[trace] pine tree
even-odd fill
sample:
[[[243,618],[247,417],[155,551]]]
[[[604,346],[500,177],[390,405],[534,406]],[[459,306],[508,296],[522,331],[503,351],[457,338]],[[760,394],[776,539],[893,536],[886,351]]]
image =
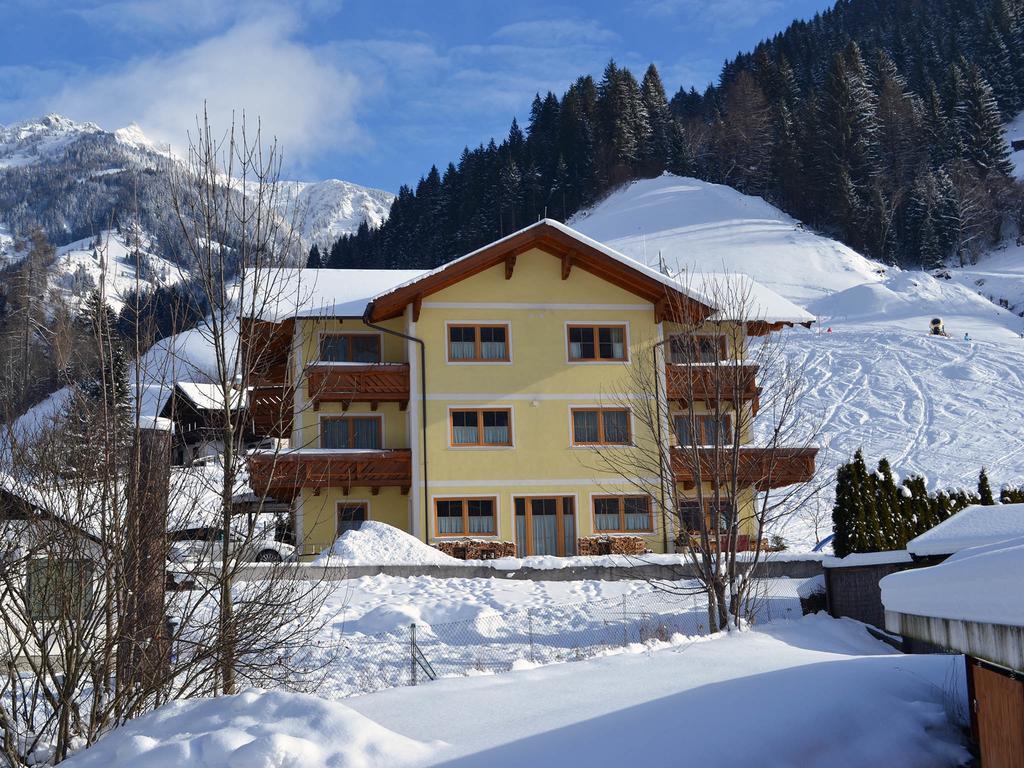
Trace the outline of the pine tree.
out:
[[[963,142],[966,159],[977,169],[983,179],[993,175],[1010,176],[1013,170],[1009,158],[1009,149],[1005,140],[1001,115],[991,88],[983,77],[979,68],[972,64],[968,68],[962,96],[957,108],[959,131]]]
[[[983,467],[979,473],[978,486],[978,496],[982,505],[994,505],[995,501],[986,471]]]
[[[649,121],[649,130],[641,146],[639,173],[646,176],[656,176],[661,174],[669,164],[672,153],[672,118],[665,92],[660,76],[655,66],[652,64],[647,68],[640,86],[642,103]]]
[[[313,244],[308,255],[306,267],[310,269],[321,269],[323,265],[322,264],[321,256],[319,248],[317,244]]]

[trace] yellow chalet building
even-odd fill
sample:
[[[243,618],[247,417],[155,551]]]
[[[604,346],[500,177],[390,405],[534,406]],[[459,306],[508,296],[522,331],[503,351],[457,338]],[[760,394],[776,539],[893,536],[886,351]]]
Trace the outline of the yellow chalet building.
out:
[[[691,439],[679,412],[705,409],[698,385],[689,398],[673,397],[681,376],[671,370],[676,350],[660,366],[652,353],[681,324],[701,323],[717,310],[672,279],[557,222],[544,220],[428,272],[389,270],[293,270],[275,311],[250,319],[264,343],[251,383],[251,409],[258,431],[286,439],[286,449],[250,453],[250,479],[255,491],[291,504],[297,546],[303,555],[314,555],[364,520],[383,521],[430,543],[459,537],[515,542],[519,555],[575,555],[580,537],[628,535],[642,537],[651,551],[672,551],[678,532],[674,519],[620,474],[595,460],[600,452],[637,450],[638,439],[663,441],[670,452]],[[759,297],[771,296],[774,315],[732,339],[696,337],[693,353],[703,360],[721,356],[742,364],[744,337],[814,320],[808,313],[758,285]],[[662,435],[645,434],[629,403],[651,398],[651,390],[621,391],[631,366],[658,367],[656,384],[674,404]],[[781,486],[809,479],[814,469],[814,449],[799,449],[774,459],[770,480],[748,471],[750,487],[735,493],[740,515],[762,485]],[[693,478],[672,458],[672,480],[680,504],[694,497]],[[757,410],[758,388],[751,385],[735,407]],[[756,466],[758,448],[744,448]]]

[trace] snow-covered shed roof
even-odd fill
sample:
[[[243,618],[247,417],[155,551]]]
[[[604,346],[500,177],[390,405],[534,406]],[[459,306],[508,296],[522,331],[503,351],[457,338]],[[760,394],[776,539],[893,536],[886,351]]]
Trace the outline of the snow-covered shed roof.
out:
[[[888,564],[900,564],[913,562],[910,554],[905,550],[886,551],[859,553],[853,553],[841,558],[829,556],[824,558],[822,562],[824,568],[849,568]]]
[[[250,272],[246,277],[247,284],[242,292],[242,316],[273,322],[280,322],[291,317],[361,317],[373,297],[397,287],[425,273],[419,270],[308,269],[283,270]],[[258,297],[264,293],[273,294],[267,299],[244,297]]]
[[[967,507],[938,525],[908,542],[907,550],[915,556],[948,555],[972,547],[991,544],[1017,537],[1024,537],[1024,504],[997,504],[993,505],[974,505]]]
[[[177,381],[175,385],[181,393],[185,396],[200,410],[220,410],[224,404],[223,389],[218,385],[209,383],[189,382]],[[246,405],[246,393],[242,390],[233,390],[231,397],[231,407],[235,409]]]
[[[986,546],[963,550],[936,566],[909,570],[887,576],[881,580],[882,600],[887,611],[922,616],[1024,627],[1024,590],[1021,585],[1024,574],[1024,536]]]

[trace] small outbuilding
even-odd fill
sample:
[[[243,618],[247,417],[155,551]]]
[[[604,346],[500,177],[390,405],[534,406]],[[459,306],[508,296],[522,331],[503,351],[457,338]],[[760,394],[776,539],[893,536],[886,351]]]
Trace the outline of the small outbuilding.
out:
[[[887,629],[902,636],[965,655],[972,734],[979,747],[982,766],[1024,768],[1024,588],[1024,536],[957,552],[940,564],[889,575],[880,582]]]
[[[952,555],[965,549],[1001,542],[1016,537],[1024,537],[1024,504],[996,504],[992,505],[971,505],[908,542],[907,549],[915,563],[922,565],[937,564]]]

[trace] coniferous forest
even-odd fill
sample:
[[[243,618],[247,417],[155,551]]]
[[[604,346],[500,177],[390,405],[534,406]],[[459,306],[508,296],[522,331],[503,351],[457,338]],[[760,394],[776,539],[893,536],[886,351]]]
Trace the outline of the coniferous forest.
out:
[[[653,64],[640,77],[610,61],[599,79],[581,75],[560,98],[554,93],[535,96],[525,128],[513,120],[506,139],[466,150],[444,169],[432,168],[414,187],[402,186],[386,224],[341,238],[326,253],[312,252],[309,264],[338,268],[433,267],[546,216],[563,220],[630,180],[671,172],[725,184],[762,197],[808,225],[886,263],[932,269],[953,258],[967,264],[1003,237],[1016,234],[1024,217],[1024,194],[1013,178],[1002,125],[1024,107],[1024,0],[841,0],[830,10],[790,28],[724,64],[718,83],[702,91],[681,89],[670,98]]]

